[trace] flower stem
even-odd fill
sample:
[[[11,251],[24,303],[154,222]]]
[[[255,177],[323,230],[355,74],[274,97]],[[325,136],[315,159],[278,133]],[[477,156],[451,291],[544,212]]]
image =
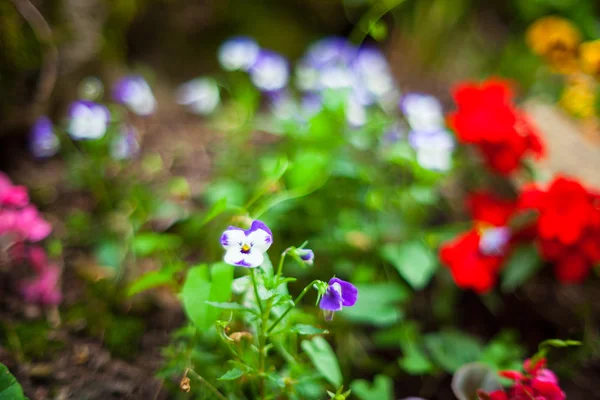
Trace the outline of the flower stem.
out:
[[[284,312],[280,316],[271,326],[267,329],[266,334],[269,334],[278,324],[300,301],[305,295],[308,291],[315,283],[319,282],[319,280],[314,280],[308,285],[302,291],[295,300],[293,304]]]
[[[275,284],[276,285],[277,285],[283,269],[283,266],[285,258],[286,257],[288,252],[291,248],[287,248],[281,255],[278,266],[276,275]]]
[[[192,369],[191,368],[186,371],[186,373],[190,375],[206,386],[216,397],[222,400],[228,400],[226,396],[225,396],[215,387]]]
[[[258,305],[261,315],[263,314],[263,309],[261,301],[259,296],[258,285],[257,287],[255,268],[251,268],[251,277],[253,285],[255,297],[256,297],[256,301]]]

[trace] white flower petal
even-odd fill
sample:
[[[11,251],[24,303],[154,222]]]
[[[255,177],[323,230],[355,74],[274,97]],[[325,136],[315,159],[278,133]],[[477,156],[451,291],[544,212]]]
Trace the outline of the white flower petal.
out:
[[[246,236],[243,230],[237,229],[228,229],[222,234],[221,238],[221,242],[222,246],[226,249],[231,249],[231,248],[235,249],[240,252],[242,244],[246,242]]]
[[[237,248],[231,248],[226,251],[224,258],[224,260],[227,264],[238,266],[252,268],[260,266],[263,262],[264,258],[263,254],[259,251],[251,251],[248,253],[243,253]]]
[[[246,239],[246,243],[250,244],[253,252],[259,252],[263,253],[268,250],[272,243],[272,236],[267,232],[261,229],[259,229],[252,232],[248,235]]]

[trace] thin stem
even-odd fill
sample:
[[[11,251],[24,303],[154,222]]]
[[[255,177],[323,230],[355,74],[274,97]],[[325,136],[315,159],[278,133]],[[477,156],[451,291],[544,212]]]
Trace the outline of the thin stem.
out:
[[[255,268],[251,268],[251,277],[253,285],[255,297],[256,297],[256,301],[258,305],[261,315],[263,314],[263,309],[261,301],[259,295],[258,287],[257,286]]]
[[[287,248],[281,255],[278,266],[276,275],[275,284],[277,285],[278,282],[281,275],[285,258],[286,257],[288,252],[291,248]]]
[[[310,284],[306,286],[297,298],[295,299],[294,304],[289,307],[271,326],[267,329],[266,333],[269,334],[278,324],[292,309],[296,307],[296,306],[305,295],[308,291],[315,283],[319,282],[319,280],[315,280],[310,283]]]
[[[209,382],[200,375],[190,368],[186,372],[203,384],[218,398],[222,400],[228,400],[226,396],[224,395],[215,387]]]

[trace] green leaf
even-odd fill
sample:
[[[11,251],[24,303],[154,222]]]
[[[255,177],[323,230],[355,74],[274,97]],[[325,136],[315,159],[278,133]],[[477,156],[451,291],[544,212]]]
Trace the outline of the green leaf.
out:
[[[20,385],[17,380],[10,372],[6,366],[0,363],[0,400],[27,400]]]
[[[203,265],[190,269],[181,294],[183,299],[184,309],[188,317],[200,331],[207,331],[216,320],[219,314],[219,309],[209,308],[208,302],[221,303],[231,297],[231,284],[233,280],[233,267],[224,263],[217,263],[212,266],[210,272],[213,281],[209,281],[209,268],[205,265]]]
[[[540,258],[537,250],[534,245],[521,245],[514,250],[506,261],[503,270],[502,275],[501,288],[503,292],[511,292],[520,286],[529,279],[540,269],[543,264]]]
[[[399,366],[406,372],[412,375],[422,375],[430,373],[433,369],[433,365],[427,357],[425,353],[418,347],[415,345],[406,347],[404,351],[404,356],[398,360]]]
[[[243,376],[245,372],[242,370],[238,368],[233,368],[221,376],[218,380],[235,380]]]
[[[137,256],[146,257],[158,252],[167,251],[175,251],[181,246],[182,240],[180,237],[174,234],[159,233],[153,232],[144,232],[136,235],[133,242],[133,247]]]
[[[353,307],[344,308],[340,314],[351,321],[373,325],[380,326],[390,325],[395,323],[403,317],[403,311],[395,304],[409,299],[410,294],[409,290],[403,285],[392,282],[386,282],[384,283],[358,284],[356,286],[359,292],[358,301]]]
[[[293,332],[297,333],[301,335],[311,335],[326,334],[330,332],[326,329],[324,329],[305,324],[298,324],[293,327],[292,327],[290,331]]]
[[[322,336],[314,336],[311,341],[307,340],[302,341],[301,346],[308,356],[319,373],[330,383],[337,388],[342,385],[342,375],[338,361],[336,356],[328,342]]]
[[[393,382],[390,377],[383,375],[376,375],[372,385],[366,380],[361,380],[363,379],[353,381],[350,385],[353,394],[361,400],[393,400],[394,396],[393,386]]]
[[[112,240],[104,240],[106,241],[101,241],[94,251],[94,254],[99,265],[103,267],[108,267],[116,269],[119,269],[122,263],[123,259],[125,255],[125,250],[123,247],[123,245],[116,241]]]
[[[224,310],[233,311],[249,311],[254,312],[254,310],[250,309],[239,304],[234,302],[215,302],[207,301],[206,303],[212,307]]]
[[[306,150],[298,153],[294,159],[291,167],[286,173],[286,178],[289,185],[288,189],[301,188],[306,188],[311,187],[319,182],[321,182],[328,173],[328,169],[330,158],[330,156],[322,152],[318,152],[313,150]]]
[[[540,343],[539,348],[541,349],[550,347],[561,348],[575,346],[579,346],[583,343],[581,341],[573,340],[550,339],[549,339]]]
[[[215,218],[222,213],[227,209],[227,198],[225,197],[216,201],[206,213],[202,219],[201,226],[206,224]]]
[[[418,290],[423,289],[429,282],[433,276],[438,266],[438,263],[430,250],[421,240],[410,240],[399,245],[389,244],[384,246],[381,251],[382,256],[392,264],[403,278],[410,284],[413,289]]]
[[[174,282],[174,274],[180,270],[180,268],[176,266],[172,266],[158,270],[149,272],[139,277],[133,282],[130,285],[127,290],[127,296],[132,296],[143,291],[156,287]]]
[[[482,347],[479,341],[469,335],[456,331],[445,331],[443,332],[431,333],[424,336],[424,342],[426,347],[435,363],[448,372],[454,372],[463,365],[480,359],[482,352]]]

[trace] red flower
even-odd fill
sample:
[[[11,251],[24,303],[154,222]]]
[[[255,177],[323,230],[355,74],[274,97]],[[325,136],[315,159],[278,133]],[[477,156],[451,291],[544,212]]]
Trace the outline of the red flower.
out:
[[[525,188],[520,197],[520,207],[538,210],[539,214],[537,225],[537,243],[543,258],[554,263],[556,276],[561,281],[567,283],[576,283],[584,280],[593,266],[600,261],[600,196],[590,191],[574,180],[558,176],[550,185],[547,190],[531,187]]]
[[[489,393],[479,392],[479,399],[500,400],[565,400],[566,396],[559,385],[558,379],[554,373],[545,367],[546,359],[542,359],[532,367],[530,367],[530,360],[526,360],[524,364],[525,374],[515,371],[503,371],[499,375],[513,380],[515,384],[506,391],[500,390]]]
[[[440,250],[440,259],[451,271],[454,280],[457,286],[465,289],[470,288],[479,293],[484,293],[488,291],[495,285],[498,273],[501,268],[509,249],[510,231],[506,226],[517,205],[512,202],[496,198],[491,194],[482,192],[470,196],[467,203],[476,225],[473,229],[444,244]]]
[[[452,94],[459,110],[449,115],[449,123],[456,133],[457,137],[461,142],[475,145],[479,150],[488,166],[502,175],[507,175],[517,170],[526,155],[542,156],[544,152],[544,146],[533,126],[522,111],[518,110],[512,102],[512,93],[507,83],[499,80],[488,80],[482,84],[466,83],[457,86]]]

